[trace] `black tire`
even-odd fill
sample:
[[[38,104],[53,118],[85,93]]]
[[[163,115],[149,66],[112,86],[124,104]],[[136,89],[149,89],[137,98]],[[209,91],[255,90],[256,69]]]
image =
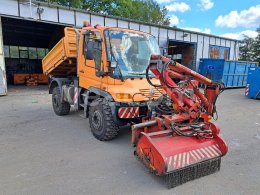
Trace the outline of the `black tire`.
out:
[[[118,134],[119,130],[119,128],[114,121],[112,115],[111,109],[108,103],[105,99],[101,98],[99,98],[95,100],[90,104],[89,113],[89,122],[91,130],[95,138],[96,138],[101,141],[106,141],[114,139]]]
[[[56,87],[54,87],[52,94],[52,101],[53,109],[56,115],[60,116],[69,114],[70,110],[70,104],[67,102],[61,101],[61,94],[60,89],[57,85]]]

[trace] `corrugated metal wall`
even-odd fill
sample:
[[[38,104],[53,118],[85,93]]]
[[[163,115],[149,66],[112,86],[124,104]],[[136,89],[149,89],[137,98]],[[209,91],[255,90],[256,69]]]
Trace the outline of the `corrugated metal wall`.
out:
[[[153,34],[157,39],[160,47],[166,47],[168,39],[174,39],[179,41],[196,43],[197,47],[197,53],[196,57],[197,67],[200,58],[209,58],[209,46],[212,45],[230,47],[230,51],[229,60],[237,60],[238,48],[238,44],[233,40],[203,34],[179,29],[170,28],[162,27],[155,25],[150,25],[129,20],[101,15],[100,14],[85,12],[81,10],[73,9],[67,9],[67,8],[40,3],[36,1],[33,1],[34,3],[31,10],[29,4],[24,1],[20,1],[20,5],[17,0],[1,0],[0,14],[9,15],[20,17],[28,18],[32,16],[33,19],[40,20],[46,22],[51,22],[71,25],[81,27],[84,20],[90,21],[93,25],[97,24],[110,26],[113,27],[129,28],[132,29],[139,30]],[[39,13],[39,8],[43,8],[44,10],[40,15]]]
[[[6,79],[5,68],[4,52],[3,45],[2,29],[2,25],[1,18],[0,16],[0,95],[6,95],[7,91]]]

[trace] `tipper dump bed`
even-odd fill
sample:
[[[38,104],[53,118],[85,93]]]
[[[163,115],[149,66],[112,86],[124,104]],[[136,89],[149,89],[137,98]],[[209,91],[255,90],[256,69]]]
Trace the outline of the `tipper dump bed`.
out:
[[[77,73],[77,62],[76,64],[77,52],[76,33],[74,28],[66,27],[64,30],[64,36],[53,48],[45,57],[42,62],[44,64],[42,64],[44,74],[49,75],[61,76],[76,75]]]

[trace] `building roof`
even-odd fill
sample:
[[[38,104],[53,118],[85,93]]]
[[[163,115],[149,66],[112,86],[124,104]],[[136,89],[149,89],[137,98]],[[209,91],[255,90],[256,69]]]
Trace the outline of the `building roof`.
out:
[[[239,40],[223,37],[219,36],[205,33],[189,30],[184,29],[180,28],[167,26],[165,25],[161,25],[150,23],[145,22],[137,20],[129,19],[117,16],[114,16],[98,13],[82,9],[75,8],[63,6],[55,4],[48,3],[40,1],[33,0],[32,2],[39,5],[43,5],[51,7],[56,7],[60,9],[69,10],[73,10],[75,11],[93,15],[100,16],[113,19],[118,19],[123,21],[132,22],[145,25],[152,26],[160,28],[172,30],[192,33],[206,36],[219,38],[227,40],[237,41]]]

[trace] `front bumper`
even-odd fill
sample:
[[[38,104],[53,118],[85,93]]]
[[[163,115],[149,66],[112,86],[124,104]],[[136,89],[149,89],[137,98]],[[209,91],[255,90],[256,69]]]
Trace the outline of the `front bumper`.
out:
[[[135,120],[139,120],[143,117],[148,115],[147,114],[148,110],[147,103],[138,103],[134,102],[129,103],[119,102],[110,102],[111,109],[115,122],[120,126],[125,125],[130,122],[129,121]]]

